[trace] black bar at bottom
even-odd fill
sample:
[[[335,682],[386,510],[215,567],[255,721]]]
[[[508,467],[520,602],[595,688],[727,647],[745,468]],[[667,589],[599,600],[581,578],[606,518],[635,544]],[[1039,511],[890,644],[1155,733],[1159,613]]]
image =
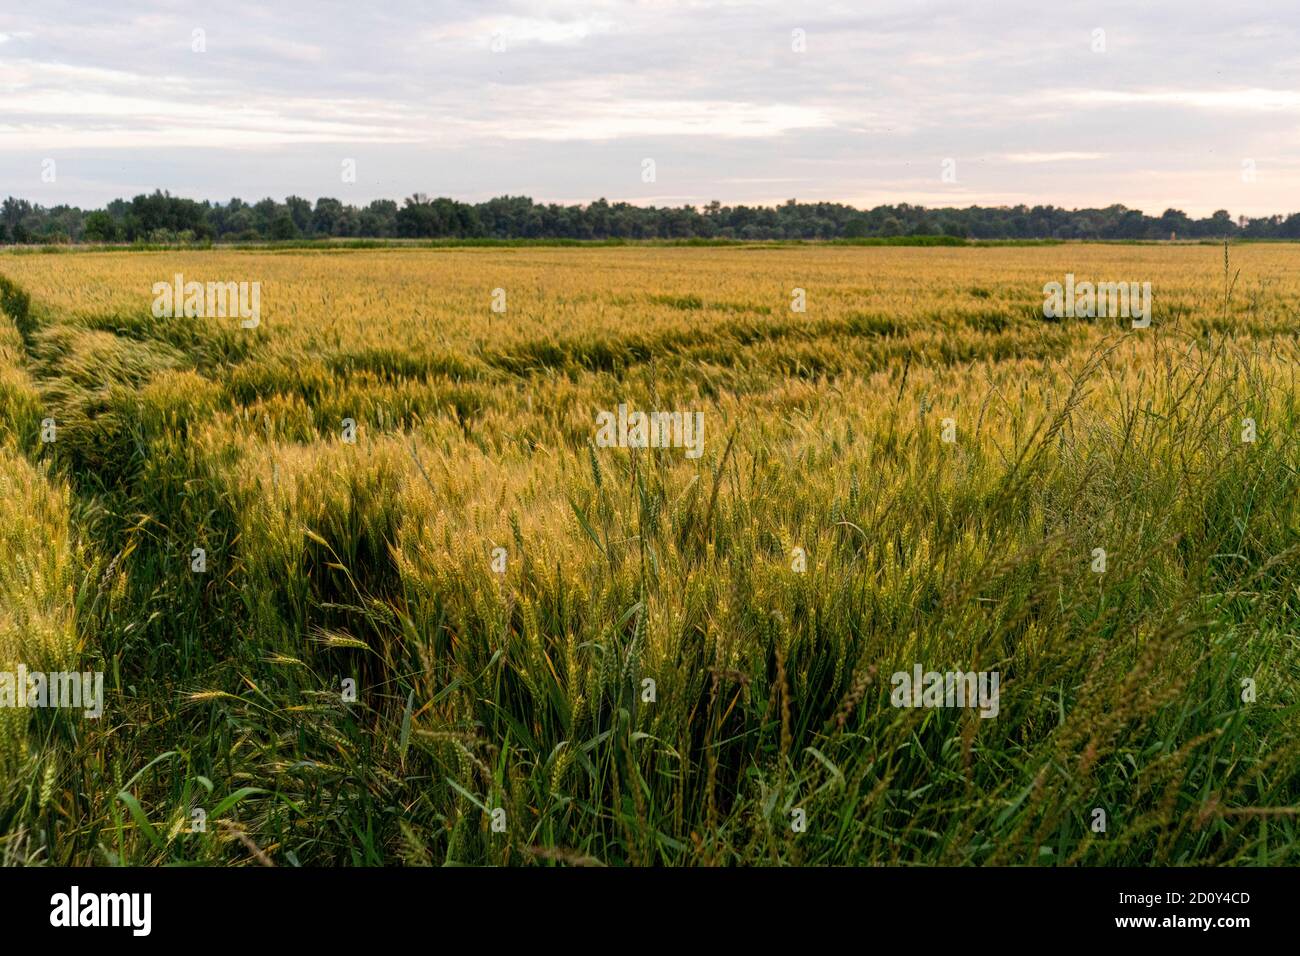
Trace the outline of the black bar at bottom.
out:
[[[732,947],[742,937],[772,943],[774,930],[868,937],[990,941],[1043,932],[1050,941],[1095,938],[1185,939],[1193,935],[1228,944],[1256,930],[1279,932],[1294,920],[1294,872],[1280,869],[748,869],[744,870],[454,869],[53,869],[0,869],[0,907],[8,940],[47,934],[83,941],[112,938],[125,944],[271,942],[374,945],[410,934],[451,942],[446,933],[500,944],[504,935],[599,940],[593,933],[608,929],[610,942],[641,936],[669,941],[686,932],[697,943],[711,937]]]

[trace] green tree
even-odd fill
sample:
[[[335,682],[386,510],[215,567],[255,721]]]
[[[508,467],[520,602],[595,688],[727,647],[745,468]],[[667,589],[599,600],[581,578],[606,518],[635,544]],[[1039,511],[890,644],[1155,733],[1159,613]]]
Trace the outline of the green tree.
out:
[[[98,210],[89,214],[86,218],[84,228],[85,240],[93,242],[114,242],[120,240],[120,231],[117,224],[107,212]]]
[[[270,239],[279,241],[297,239],[301,235],[298,227],[288,211],[284,209],[272,220],[270,231]]]

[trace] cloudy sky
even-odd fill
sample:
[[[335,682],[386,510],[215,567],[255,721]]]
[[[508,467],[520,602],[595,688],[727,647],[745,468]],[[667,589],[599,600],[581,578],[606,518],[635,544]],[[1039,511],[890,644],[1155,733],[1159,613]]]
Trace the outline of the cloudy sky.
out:
[[[1219,208],[1250,215],[1300,211],[1300,10],[1287,0],[1078,3],[1038,0],[859,0],[841,3],[646,0],[406,2],[136,2],[132,0],[0,0],[0,190],[44,203],[90,205],[160,187],[191,198],[334,196],[353,203],[423,192],[474,201],[505,193],[563,202],[608,199],[660,204],[836,200],[864,206],[903,201],[932,205],[1047,203],[1076,207],[1120,202],[1156,215],[1170,205],[1200,216]],[[643,181],[645,159],[654,160],[654,182]],[[346,160],[355,163],[355,182],[343,181]]]

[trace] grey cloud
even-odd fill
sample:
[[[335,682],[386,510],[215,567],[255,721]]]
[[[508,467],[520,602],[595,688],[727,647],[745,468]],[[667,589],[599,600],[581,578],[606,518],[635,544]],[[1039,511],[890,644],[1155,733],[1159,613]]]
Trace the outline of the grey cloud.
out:
[[[157,186],[204,198],[317,193],[357,201],[421,191],[470,199],[524,191],[541,200],[776,201],[789,197],[867,202],[1129,204],[1179,205],[1191,213],[1289,211],[1300,186],[1294,155],[1300,98],[1299,15],[1265,2],[1173,4],[900,2],[800,4],[723,2],[397,2],[374,6],[290,0],[276,5],[52,1],[0,14],[0,174],[9,190],[40,201],[89,204]],[[46,156],[59,160],[58,182],[40,183],[40,163]],[[358,159],[358,183],[339,183],[341,159]],[[657,183],[640,182],[640,160],[656,159]],[[1245,184],[1238,173],[1245,157],[1257,161],[1258,178]],[[942,183],[939,163],[956,159],[958,183]],[[806,31],[807,53],[791,51],[791,31]],[[195,29],[205,31],[206,53],[190,50]],[[1093,30],[1105,30],[1106,52],[1091,50]]]

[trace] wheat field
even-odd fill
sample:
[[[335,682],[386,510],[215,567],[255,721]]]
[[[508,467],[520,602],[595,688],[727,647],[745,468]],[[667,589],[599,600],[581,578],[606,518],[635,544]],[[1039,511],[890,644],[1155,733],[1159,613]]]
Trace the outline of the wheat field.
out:
[[[1299,864],[1300,420],[1297,251],[1285,245],[1080,245],[910,248],[759,244],[722,247],[278,249],[0,254],[0,666],[103,671],[105,715],[0,709],[0,840],[6,862],[41,864],[395,865]],[[1066,277],[1152,283],[1151,327],[1113,318],[1044,320],[1043,285]],[[894,706],[890,676],[915,668],[999,673],[998,712]],[[260,283],[261,319],[154,315],[154,285],[185,281]],[[682,447],[605,447],[596,420],[620,407],[700,415],[699,456]]]

